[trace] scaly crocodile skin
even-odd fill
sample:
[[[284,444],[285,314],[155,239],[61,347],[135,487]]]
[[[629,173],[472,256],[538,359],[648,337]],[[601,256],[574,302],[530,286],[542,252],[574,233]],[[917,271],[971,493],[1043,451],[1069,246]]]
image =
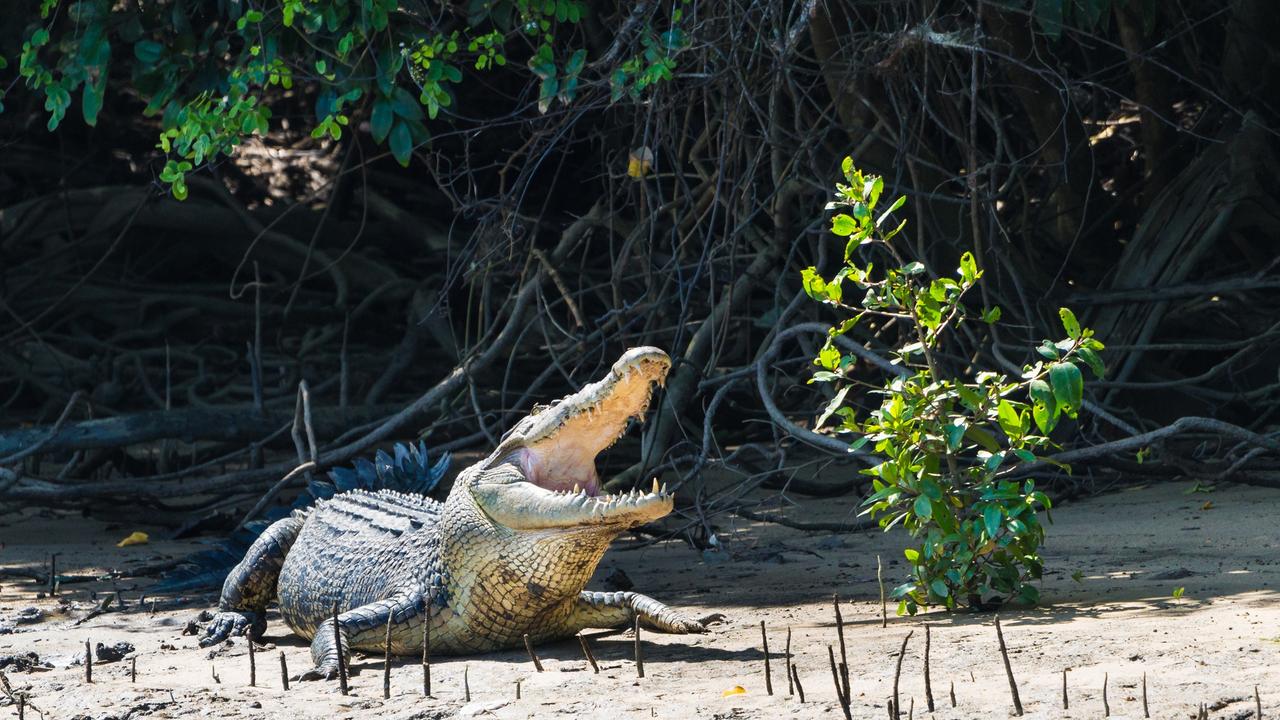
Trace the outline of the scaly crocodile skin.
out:
[[[670,513],[673,498],[655,483],[651,492],[598,497],[593,458],[623,431],[629,418],[642,414],[648,404],[651,383],[661,383],[670,364],[664,352],[641,347],[624,354],[607,377],[520,422],[489,457],[461,473],[445,503],[392,491],[343,493],[273,524],[255,543],[225,581],[218,612],[200,643],[203,647],[246,632],[258,638],[265,629],[265,607],[278,597],[282,618],[298,634],[311,639],[314,666],[303,679],[336,676],[339,648],[335,646],[332,619],[336,603],[344,658],[352,649],[381,651],[389,618],[393,654],[421,654],[424,623],[430,621],[432,653],[463,654],[520,646],[526,633],[536,642],[569,636],[587,627],[622,627],[637,619],[654,630],[679,633],[704,632],[704,622],[688,619],[664,604],[641,594],[585,592],[584,587],[611,541],[622,531]]]

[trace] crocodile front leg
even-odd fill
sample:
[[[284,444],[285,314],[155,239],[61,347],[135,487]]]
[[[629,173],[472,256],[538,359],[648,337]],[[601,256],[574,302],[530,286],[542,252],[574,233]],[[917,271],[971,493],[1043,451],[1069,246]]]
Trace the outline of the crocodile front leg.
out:
[[[425,599],[421,593],[406,592],[381,601],[358,607],[337,615],[341,647],[336,643],[332,617],[316,627],[311,649],[314,667],[300,676],[300,680],[333,679],[337,677],[339,651],[345,664],[348,668],[351,649],[380,652],[385,648],[386,628],[389,619],[392,625],[391,648],[392,654],[401,655],[419,652],[421,648],[422,626],[427,617]]]
[[[689,618],[679,611],[646,595],[633,592],[603,592],[583,591],[574,602],[572,609],[556,630],[545,634],[548,638],[572,635],[586,628],[619,628],[631,626],[638,617],[643,626],[664,633],[685,634],[706,632],[707,625],[723,619],[723,615],[717,613],[698,619]]]
[[[221,594],[218,612],[206,627],[199,644],[204,648],[223,641],[229,636],[247,634],[254,639],[260,638],[266,628],[265,609],[275,597],[277,581],[286,556],[302,528],[306,516],[294,515],[273,523],[255,540],[240,563],[227,576]]]

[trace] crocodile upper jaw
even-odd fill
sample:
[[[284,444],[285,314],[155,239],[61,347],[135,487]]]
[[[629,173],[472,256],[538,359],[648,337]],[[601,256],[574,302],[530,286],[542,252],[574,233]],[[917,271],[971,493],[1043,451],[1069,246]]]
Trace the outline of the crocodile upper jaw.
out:
[[[656,348],[645,347],[628,350],[601,379],[520,421],[489,458],[488,467],[507,465],[517,468],[523,481],[511,482],[512,473],[477,473],[471,484],[472,495],[486,514],[499,523],[517,530],[587,525],[634,526],[666,515],[672,508],[672,498],[655,484],[651,492],[601,496],[595,462],[597,455],[615,442],[625,431],[633,418],[644,418],[655,385],[663,383],[671,363],[666,353]]]

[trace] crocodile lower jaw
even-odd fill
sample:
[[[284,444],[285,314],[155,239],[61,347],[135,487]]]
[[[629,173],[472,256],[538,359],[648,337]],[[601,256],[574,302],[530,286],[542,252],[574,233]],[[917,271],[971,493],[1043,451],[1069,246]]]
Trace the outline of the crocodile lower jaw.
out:
[[[578,527],[607,527],[623,529],[653,521],[671,513],[674,497],[655,481],[650,492],[632,491],[618,494],[590,495],[585,490],[571,491],[548,490],[529,482],[501,483],[477,483],[472,490],[475,498],[494,521],[514,530],[529,530]]]

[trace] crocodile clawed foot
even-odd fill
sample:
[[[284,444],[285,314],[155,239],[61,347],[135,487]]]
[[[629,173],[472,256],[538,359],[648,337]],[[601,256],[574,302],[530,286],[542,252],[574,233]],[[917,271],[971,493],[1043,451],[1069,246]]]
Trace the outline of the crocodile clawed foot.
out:
[[[207,647],[224,641],[232,635],[240,636],[248,633],[251,638],[260,638],[265,628],[265,622],[254,613],[245,613],[233,611],[219,611],[205,628],[205,633],[199,642],[200,647]]]
[[[698,633],[707,633],[709,625],[722,623],[727,621],[727,617],[721,613],[713,613],[702,617],[689,624],[695,627],[689,632]]]
[[[659,627],[660,631],[681,634],[703,634],[709,632],[709,625],[716,623],[724,622],[726,618],[723,614],[716,613],[695,619],[680,617],[668,620],[665,627]]]
[[[334,680],[338,677],[339,669],[337,665],[325,665],[311,669],[293,678],[294,681]]]
[[[675,632],[680,633],[686,633],[698,635],[709,631],[709,626],[718,623],[722,623],[726,619],[721,612],[712,612],[714,613],[695,620],[689,620],[681,619]]]

